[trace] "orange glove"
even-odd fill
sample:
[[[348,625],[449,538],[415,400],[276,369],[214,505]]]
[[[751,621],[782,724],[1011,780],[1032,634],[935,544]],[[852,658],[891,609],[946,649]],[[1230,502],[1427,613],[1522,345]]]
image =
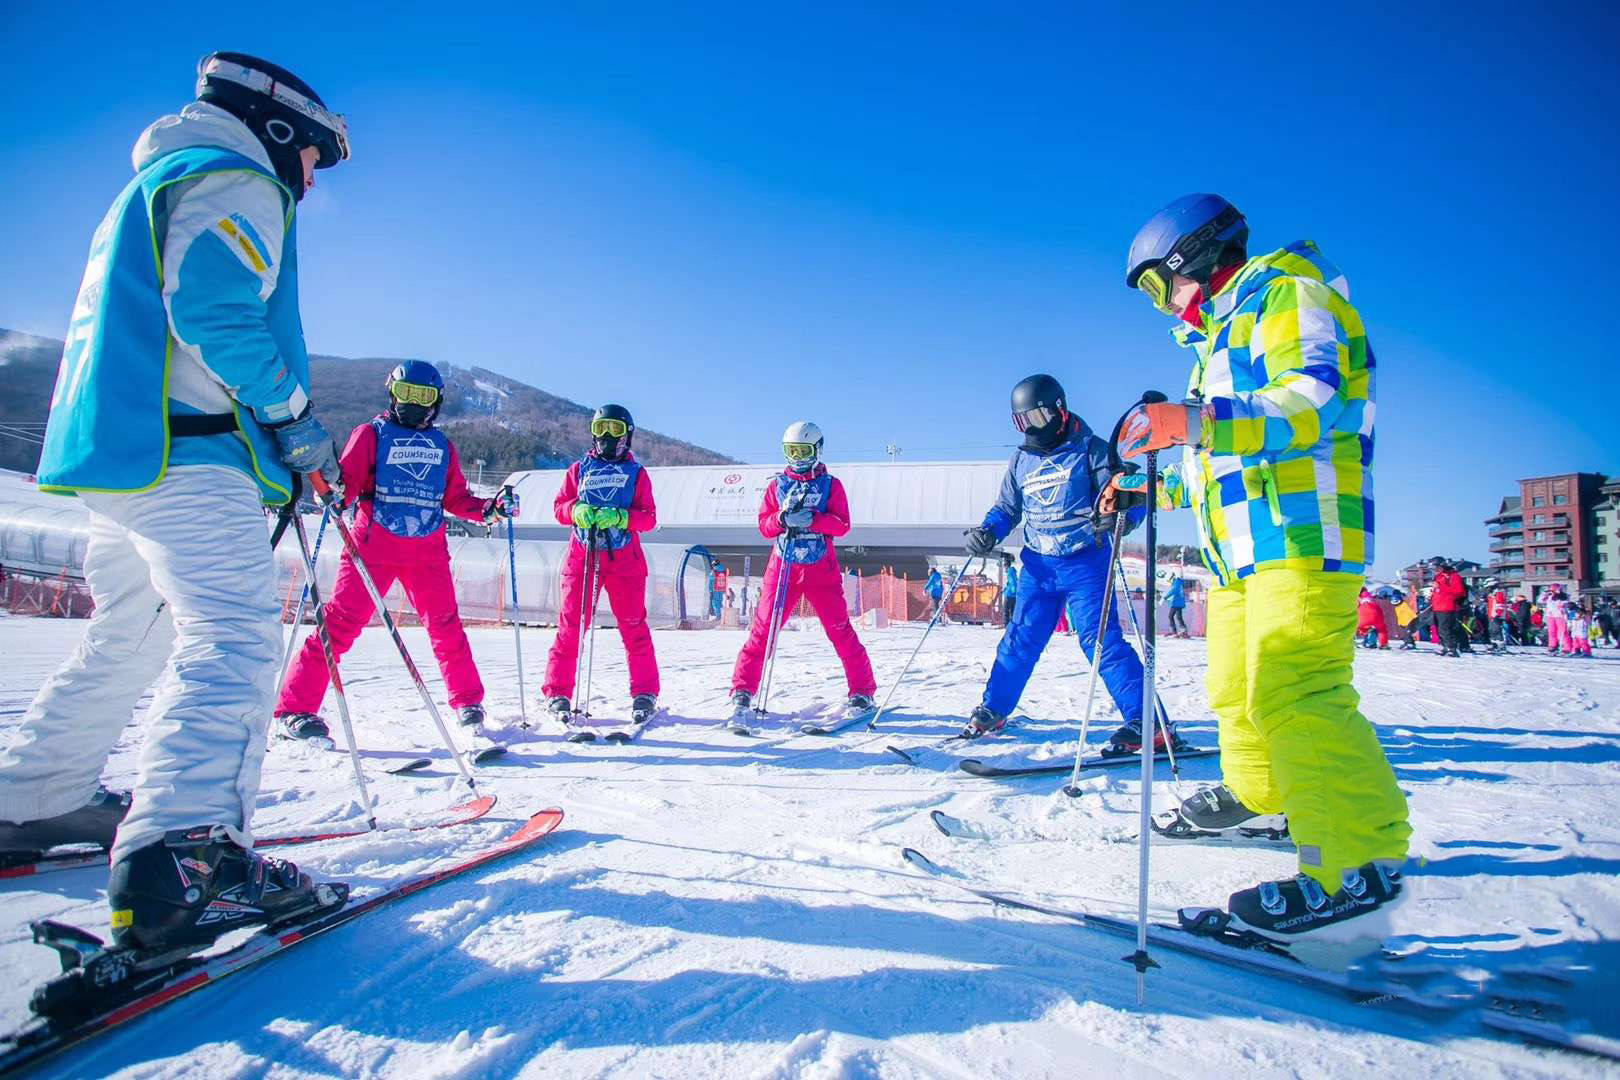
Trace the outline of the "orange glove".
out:
[[[1096,500],[1096,508],[1099,514],[1111,515],[1122,509],[1140,505],[1145,501],[1144,497],[1147,478],[1143,473],[1116,473],[1110,479]]]
[[[1136,457],[1151,451],[1164,450],[1177,445],[1197,445],[1202,426],[1201,412],[1198,406],[1175,403],[1139,404],[1127,418],[1122,428],[1119,443],[1122,457]]]

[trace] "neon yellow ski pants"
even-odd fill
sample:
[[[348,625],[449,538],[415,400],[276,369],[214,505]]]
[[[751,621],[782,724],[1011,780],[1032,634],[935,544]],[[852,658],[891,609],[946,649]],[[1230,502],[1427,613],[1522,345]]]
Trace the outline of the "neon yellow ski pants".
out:
[[[1406,802],[1370,723],[1358,712],[1359,697],[1352,684],[1357,602],[1363,578],[1355,574],[1279,568],[1263,570],[1211,592],[1207,618],[1208,652],[1207,692],[1218,719],[1223,781],[1246,807],[1260,813],[1286,813],[1302,869],[1332,894],[1341,888],[1341,872],[1375,860],[1404,860],[1410,835]]]

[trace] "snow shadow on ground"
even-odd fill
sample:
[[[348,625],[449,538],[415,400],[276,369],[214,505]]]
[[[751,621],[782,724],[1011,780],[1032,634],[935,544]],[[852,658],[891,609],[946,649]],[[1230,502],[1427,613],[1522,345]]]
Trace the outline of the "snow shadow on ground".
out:
[[[659,874],[612,874],[621,885],[645,884],[644,893],[603,887],[604,870],[567,873],[547,882],[545,865],[571,850],[617,838],[576,831],[558,833],[535,859],[459,889],[478,912],[450,925],[419,921],[422,908],[409,900],[308,946],[255,974],[169,1007],[160,1023],[141,1023],[60,1065],[71,1075],[102,1074],[126,1064],[132,1039],[144,1061],[200,1053],[207,1059],[211,1016],[230,1015],[234,1057],[305,1070],[344,1074],[405,1068],[400,1047],[464,1048],[479,1075],[506,1075],[548,1049],[639,1048],[717,1043],[788,1043],[808,1032],[830,1030],[878,1040],[965,1032],[983,1024],[1019,1022],[1067,1003],[1095,1000],[1129,1010],[1136,976],[1119,958],[1119,942],[1073,927],[974,914],[971,902],[948,914],[867,905],[832,887],[810,890],[820,903],[788,896],[702,897],[666,895]],[[1217,970],[1165,952],[1149,981],[1147,1016],[1286,1019],[1300,1008],[1299,990]],[[1611,1013],[1592,1019],[1612,1031],[1620,978],[1620,943],[1583,944],[1576,987],[1585,1004],[1604,1004]],[[872,950],[870,968],[820,978],[790,978],[772,960],[776,948],[806,946],[836,950]],[[1440,1023],[1404,1016],[1386,1018],[1390,1034],[1437,1043],[1469,1030],[1463,1021]],[[1473,955],[1492,969],[1567,961],[1569,950],[1524,948]],[[1324,997],[1309,1010],[1327,1024],[1355,1028],[1366,1009]],[[707,949],[728,955],[729,971],[694,963],[682,952]],[[348,963],[362,934],[377,966],[355,973]],[[904,882],[873,882],[889,899],[909,895]],[[679,968],[661,976],[627,971],[662,964]],[[747,944],[743,955],[714,941],[732,938]],[[485,934],[530,946],[520,955]],[[1185,994],[1179,984],[1196,978],[1200,992]],[[940,970],[943,961],[969,968]]]

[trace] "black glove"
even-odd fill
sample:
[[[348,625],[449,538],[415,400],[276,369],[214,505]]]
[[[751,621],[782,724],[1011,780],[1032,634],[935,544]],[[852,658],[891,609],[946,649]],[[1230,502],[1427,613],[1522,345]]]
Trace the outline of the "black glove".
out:
[[[994,551],[1000,541],[991,530],[982,526],[963,531],[968,540],[965,546],[967,554],[972,557],[984,556]]]

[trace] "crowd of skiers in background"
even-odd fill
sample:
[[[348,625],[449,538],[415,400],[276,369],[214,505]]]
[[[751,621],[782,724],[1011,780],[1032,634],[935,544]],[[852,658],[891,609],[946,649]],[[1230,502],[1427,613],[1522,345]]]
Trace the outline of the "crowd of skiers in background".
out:
[[[1590,657],[1594,647],[1620,647],[1620,609],[1613,598],[1572,598],[1563,587],[1554,587],[1533,601],[1522,592],[1510,595],[1502,584],[1488,580],[1474,593],[1450,563],[1438,562],[1433,582],[1412,596],[1389,586],[1361,592],[1357,637],[1365,648],[1388,648],[1392,632],[1402,639],[1401,649],[1414,650],[1421,639],[1437,645],[1444,656],[1473,652],[1473,643],[1485,645],[1490,653],[1503,653],[1512,647],[1545,647],[1549,654]]]

